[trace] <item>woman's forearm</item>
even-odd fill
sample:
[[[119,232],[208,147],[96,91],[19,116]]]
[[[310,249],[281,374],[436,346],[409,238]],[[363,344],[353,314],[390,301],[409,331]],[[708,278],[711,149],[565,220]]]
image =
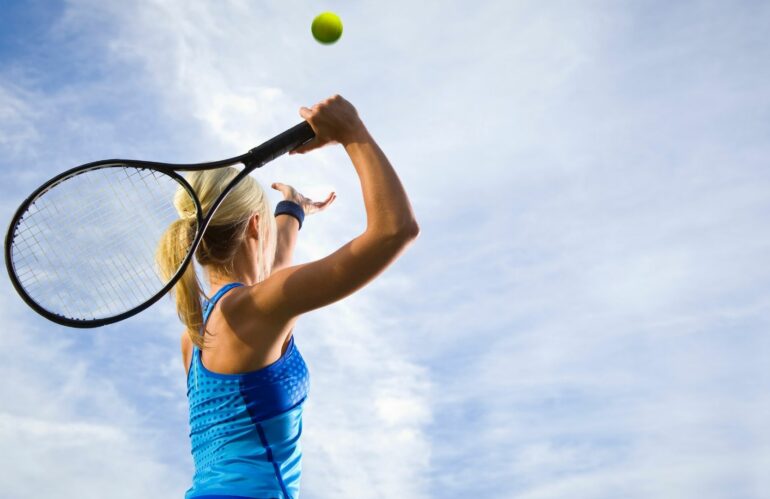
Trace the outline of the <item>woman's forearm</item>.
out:
[[[365,128],[362,125],[357,134],[344,144],[345,148],[348,153],[359,176],[362,188],[367,217],[367,230],[383,233],[401,233],[416,234],[419,230],[410,202],[396,173],[383,152]]]
[[[280,215],[276,217],[277,233],[277,241],[275,257],[273,265],[272,272],[275,272],[292,264],[293,254],[298,235],[299,227],[299,222],[293,216],[285,215]]]

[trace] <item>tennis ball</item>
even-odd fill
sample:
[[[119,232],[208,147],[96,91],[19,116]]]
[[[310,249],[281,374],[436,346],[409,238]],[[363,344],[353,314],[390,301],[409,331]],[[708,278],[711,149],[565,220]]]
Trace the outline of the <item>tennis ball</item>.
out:
[[[315,39],[320,43],[329,44],[335,43],[341,36],[343,29],[341,19],[335,14],[331,12],[323,12],[314,19],[311,27],[311,31]]]

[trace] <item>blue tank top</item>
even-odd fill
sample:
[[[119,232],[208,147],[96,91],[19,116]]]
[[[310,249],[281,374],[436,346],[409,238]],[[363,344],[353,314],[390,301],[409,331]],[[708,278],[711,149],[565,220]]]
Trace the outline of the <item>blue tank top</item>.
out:
[[[200,350],[194,346],[187,382],[187,393],[190,411],[190,434],[195,471],[192,486],[186,491],[185,499],[296,499],[299,495],[302,454],[300,440],[302,429],[302,412],[309,388],[309,371],[292,337],[286,351],[275,363],[258,370],[240,374],[222,374],[209,371],[200,361]],[[208,301],[204,302],[204,325],[216,302],[228,291],[243,284],[232,283],[223,287]]]

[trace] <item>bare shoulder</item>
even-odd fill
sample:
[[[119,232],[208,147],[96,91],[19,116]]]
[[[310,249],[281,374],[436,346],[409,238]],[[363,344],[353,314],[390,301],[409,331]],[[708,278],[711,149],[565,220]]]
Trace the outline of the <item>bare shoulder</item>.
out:
[[[225,329],[237,336],[245,343],[262,344],[284,338],[289,329],[296,321],[296,317],[286,317],[273,310],[265,309],[259,306],[259,301],[255,300],[253,296],[261,296],[267,293],[265,289],[266,282],[275,278],[272,276],[260,283],[234,290],[222,298],[212,312],[212,322],[216,322],[220,315],[226,317],[225,325],[216,329]]]

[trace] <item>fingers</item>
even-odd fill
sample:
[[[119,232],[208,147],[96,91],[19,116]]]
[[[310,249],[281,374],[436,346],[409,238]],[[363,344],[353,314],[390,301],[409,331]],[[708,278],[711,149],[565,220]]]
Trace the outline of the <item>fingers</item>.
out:
[[[330,204],[335,198],[336,200],[336,194],[335,192],[331,192],[325,201],[324,201],[320,204]]]
[[[336,194],[337,193],[333,192],[327,197],[327,199],[321,202],[315,202],[313,203],[319,210],[328,207],[336,198]]]
[[[363,125],[354,107],[338,94],[321,101],[310,107],[303,106],[299,108],[299,114],[311,127],[315,133],[314,139],[290,152],[290,154],[302,154],[324,146],[328,144],[345,143],[363,130]]]
[[[299,113],[302,118],[306,120],[313,130],[316,136],[310,141],[290,151],[288,155],[298,154],[302,154],[322,146],[323,144],[319,144],[319,131],[313,119],[314,113],[312,109],[303,106],[299,108]]]
[[[321,212],[330,206],[332,202],[336,199],[336,193],[331,193],[328,198],[324,201],[320,202],[309,202],[303,206],[306,215],[309,215]]]
[[[302,154],[321,147],[325,144],[316,137],[310,141],[290,151],[289,155],[298,154]]]

